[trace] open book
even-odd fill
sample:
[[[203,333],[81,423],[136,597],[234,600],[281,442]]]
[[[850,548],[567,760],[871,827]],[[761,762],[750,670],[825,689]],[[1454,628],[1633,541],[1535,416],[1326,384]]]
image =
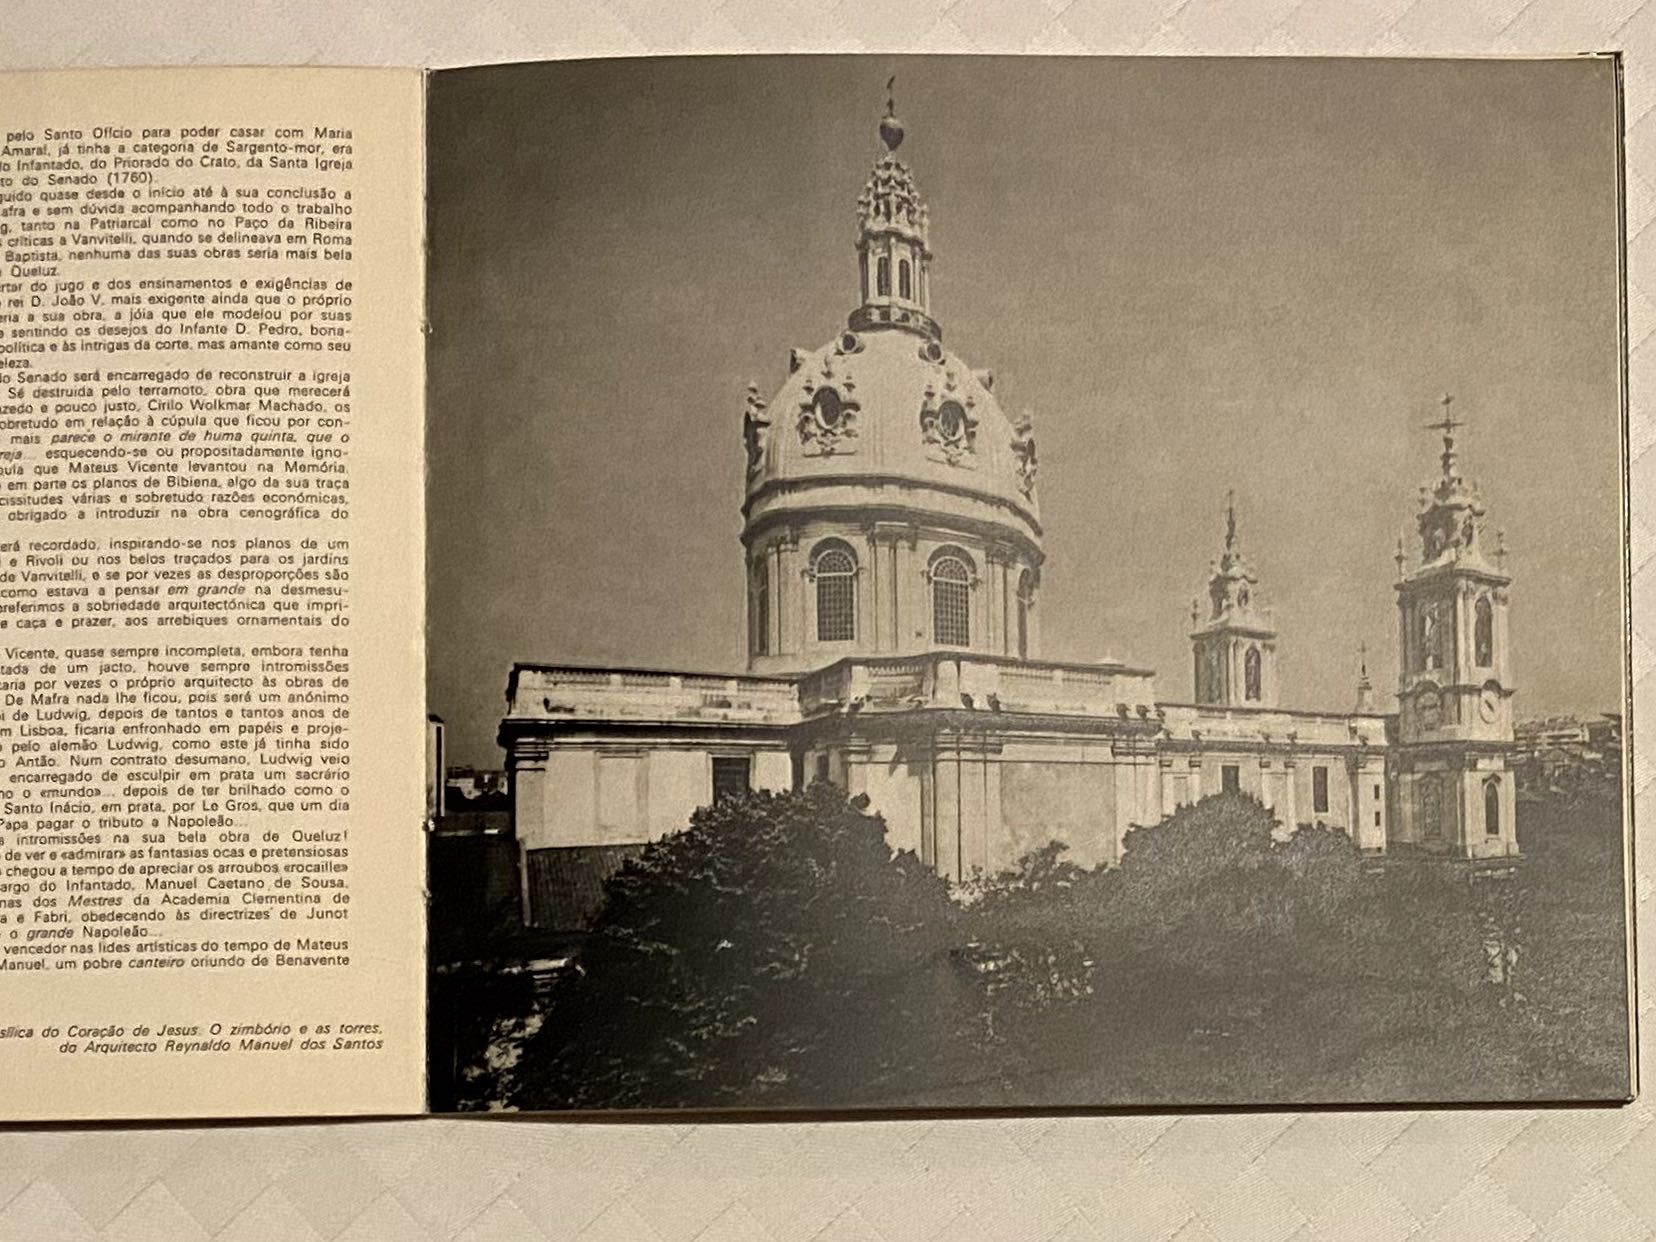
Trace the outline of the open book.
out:
[[[554,63],[455,70],[199,69],[4,74],[0,89],[0,1117],[13,1120],[391,1114],[490,1109],[849,1109],[1625,1100],[1633,1096],[1620,66],[1615,59],[1416,61],[780,57]]]

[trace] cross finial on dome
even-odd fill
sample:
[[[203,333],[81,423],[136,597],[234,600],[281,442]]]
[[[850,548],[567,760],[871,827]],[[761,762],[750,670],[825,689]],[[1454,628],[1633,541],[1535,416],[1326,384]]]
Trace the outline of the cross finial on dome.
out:
[[[1237,536],[1235,508],[1234,501],[1234,489],[1229,489],[1227,493],[1226,512],[1226,528],[1225,547],[1227,551],[1234,550]]]

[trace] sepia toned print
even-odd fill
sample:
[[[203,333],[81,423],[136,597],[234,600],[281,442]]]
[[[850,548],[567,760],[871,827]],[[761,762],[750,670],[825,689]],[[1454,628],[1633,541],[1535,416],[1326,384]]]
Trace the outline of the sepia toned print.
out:
[[[507,67],[435,78],[430,91],[430,633],[433,1109],[1087,1106],[1627,1098],[1631,1087],[1624,836],[1621,443],[1614,62],[1161,62],[822,58]]]

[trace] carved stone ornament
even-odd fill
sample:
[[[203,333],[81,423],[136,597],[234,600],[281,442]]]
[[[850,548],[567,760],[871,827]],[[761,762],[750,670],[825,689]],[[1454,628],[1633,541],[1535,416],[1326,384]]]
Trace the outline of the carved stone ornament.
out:
[[[1037,468],[1036,444],[1032,427],[1032,419],[1026,411],[1020,417],[1014,428],[1014,439],[1009,443],[1015,457],[1020,489],[1026,497],[1033,497]]]
[[[974,453],[978,419],[973,412],[974,398],[969,395],[961,397],[955,374],[951,371],[945,374],[941,391],[929,384],[925,390],[919,418],[922,437],[925,443],[935,446],[950,464],[960,465],[967,456]]]
[[[743,425],[743,437],[747,460],[747,469],[750,476],[758,472],[763,464],[765,444],[771,422],[767,414],[767,404],[759,395],[757,384],[750,383],[747,388]]]
[[[805,400],[801,402],[797,425],[801,441],[809,454],[824,455],[850,451],[849,441],[855,440],[858,434],[857,423],[860,405],[854,398],[855,384],[849,373],[837,373],[831,359],[824,358],[817,378],[804,382]]]

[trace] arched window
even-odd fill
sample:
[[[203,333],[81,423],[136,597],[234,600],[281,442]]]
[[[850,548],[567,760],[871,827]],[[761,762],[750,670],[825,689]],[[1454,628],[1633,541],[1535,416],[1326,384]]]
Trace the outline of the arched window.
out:
[[[912,297],[910,263],[907,259],[899,261],[898,271],[899,291],[899,296],[907,300]]]
[[[769,653],[769,581],[768,562],[762,554],[753,564],[751,579],[751,649],[755,654],[764,655]]]
[[[1245,700],[1250,701],[1259,701],[1262,696],[1262,662],[1260,650],[1256,647],[1249,647],[1244,658]]]
[[[1498,778],[1487,779],[1484,786],[1484,819],[1486,835],[1499,836],[1501,832],[1500,783]]]
[[[856,563],[850,549],[836,542],[821,546],[814,555],[812,570],[816,582],[817,639],[824,642],[852,641],[855,636],[856,588]]]
[[[1020,659],[1029,659],[1029,647],[1030,611],[1033,605],[1034,588],[1031,574],[1026,570],[1020,575],[1017,593],[1017,654]]]
[[[1491,667],[1493,663],[1493,612],[1489,598],[1485,596],[1478,599],[1475,608],[1475,625],[1474,630],[1475,662],[1478,667],[1485,668]]]
[[[876,296],[890,296],[890,261],[888,257],[882,256],[877,259],[876,276]]]
[[[940,646],[970,647],[970,595],[971,569],[959,555],[945,554],[933,561],[931,569],[934,641]]]

